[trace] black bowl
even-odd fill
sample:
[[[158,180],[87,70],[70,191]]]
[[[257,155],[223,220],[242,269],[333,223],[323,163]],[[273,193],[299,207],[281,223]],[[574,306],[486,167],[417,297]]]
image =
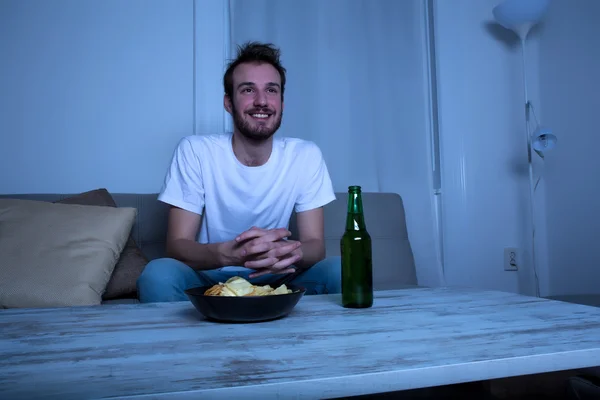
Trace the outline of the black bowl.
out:
[[[257,322],[273,320],[286,316],[290,313],[305,293],[306,289],[298,286],[286,284],[287,288],[292,290],[292,293],[275,295],[261,296],[242,296],[238,297],[216,296],[204,295],[205,291],[212,286],[195,287],[184,291],[196,309],[208,319],[223,322]]]

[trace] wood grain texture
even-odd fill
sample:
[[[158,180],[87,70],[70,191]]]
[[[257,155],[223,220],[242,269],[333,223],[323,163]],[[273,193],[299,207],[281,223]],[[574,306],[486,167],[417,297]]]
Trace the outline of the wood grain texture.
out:
[[[51,399],[132,398],[194,399],[203,398],[328,398],[416,388],[600,365],[600,308],[521,296],[509,293],[465,289],[420,288],[377,292],[373,308],[360,310],[341,308],[339,295],[304,297],[289,317],[275,321],[253,324],[222,324],[205,321],[189,302],[46,309],[8,310],[0,312],[0,399],[47,398]]]

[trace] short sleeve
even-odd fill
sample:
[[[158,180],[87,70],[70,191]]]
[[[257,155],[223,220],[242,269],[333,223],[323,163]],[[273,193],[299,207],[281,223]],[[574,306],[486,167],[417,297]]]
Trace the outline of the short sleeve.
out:
[[[295,212],[302,212],[317,208],[325,205],[336,199],[333,187],[325,161],[318,146],[312,142],[308,142],[306,154],[299,158],[304,161],[298,166],[302,169],[300,177],[301,186],[295,207]]]
[[[171,163],[166,175],[158,200],[176,207],[198,214],[202,214],[205,202],[204,197],[204,188],[200,161],[195,152],[191,142],[188,138],[183,138],[179,143],[173,155]]]

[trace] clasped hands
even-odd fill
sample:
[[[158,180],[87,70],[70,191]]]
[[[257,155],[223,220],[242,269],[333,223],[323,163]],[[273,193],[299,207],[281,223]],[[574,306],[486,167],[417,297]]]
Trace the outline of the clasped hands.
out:
[[[283,228],[275,229],[263,229],[254,226],[241,234],[232,241],[231,248],[232,254],[234,259],[240,261],[235,265],[242,265],[247,268],[256,270],[256,272],[251,273],[249,277],[252,278],[268,274],[282,274],[291,273],[295,271],[291,266],[304,258],[301,247],[301,242],[292,240],[286,240],[292,233],[288,230]]]

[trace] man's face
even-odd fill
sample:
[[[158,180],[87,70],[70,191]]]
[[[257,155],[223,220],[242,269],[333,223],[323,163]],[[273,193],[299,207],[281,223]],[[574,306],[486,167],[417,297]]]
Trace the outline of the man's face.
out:
[[[265,140],[271,137],[281,125],[283,106],[281,91],[281,79],[277,70],[271,65],[267,63],[244,63],[237,66],[233,73],[233,98],[231,99],[225,96],[225,106],[228,112],[232,115],[236,129],[247,138],[257,141]]]

